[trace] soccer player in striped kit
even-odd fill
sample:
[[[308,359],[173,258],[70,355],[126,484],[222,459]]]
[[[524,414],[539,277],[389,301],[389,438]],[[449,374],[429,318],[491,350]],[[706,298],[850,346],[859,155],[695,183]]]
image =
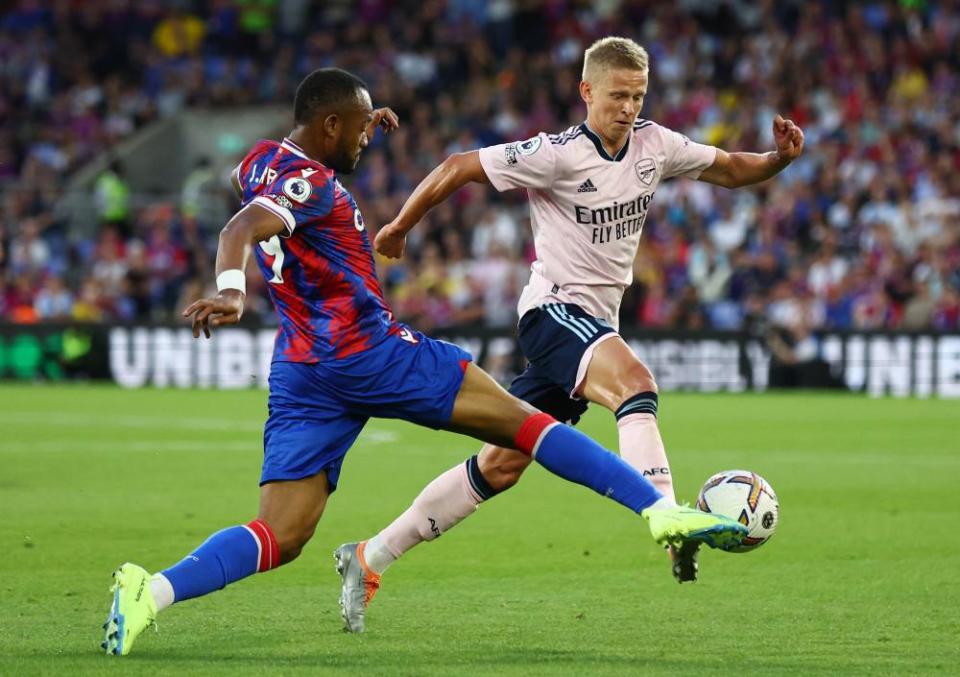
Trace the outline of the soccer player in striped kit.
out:
[[[575,423],[593,401],[615,413],[621,456],[674,502],[672,477],[657,423],[658,391],[653,374],[617,333],[618,313],[623,294],[632,280],[632,267],[649,205],[661,180],[681,176],[731,188],[765,181],[784,169],[803,152],[803,132],[793,122],[777,116],[772,124],[776,150],[765,153],[731,153],[696,142],[639,116],[648,85],[648,55],[642,47],[627,38],[607,37],[586,50],[580,93],[587,107],[587,120],[558,134],[543,133],[525,141],[494,146],[451,156],[420,183],[393,222],[383,227],[375,240],[376,251],[389,257],[402,256],[406,235],[428,211],[468,182],[490,183],[496,190],[527,189],[537,257],[519,301],[518,343],[530,364],[509,387],[511,393],[563,421]],[[477,455],[433,480],[398,519],[363,545],[367,570],[355,572],[366,588],[368,601],[386,567],[420,541],[431,540],[471,514],[481,502],[514,485],[531,461],[512,449],[488,445]],[[691,541],[670,551],[673,573],[679,582],[697,580],[697,543]],[[354,580],[344,581],[344,597],[360,606]]]
[[[218,294],[192,303],[182,314],[192,318],[194,336],[209,335],[211,328],[239,322],[245,298],[244,268],[253,251],[280,320],[272,364],[257,519],[218,530],[183,559],[153,575],[129,562],[118,567],[102,647],[109,654],[126,655],[145,628],[168,606],[208,594],[247,577],[294,561],[312,536],[328,500],[338,484],[345,455],[371,417],[404,419],[431,428],[458,431],[489,443],[519,449],[553,473],[590,488],[645,517],[655,540],[661,543],[705,542],[718,548],[739,544],[747,530],[733,520],[691,509],[677,508],[637,471],[581,433],[511,395],[471,362],[470,355],[453,344],[431,339],[394,319],[382,295],[362,214],[336,175],[351,173],[378,126],[389,132],[399,126],[395,114],[388,108],[374,110],[365,83],[340,69],[319,69],[299,85],[294,102],[295,129],[281,141],[259,141],[234,172],[234,185],[244,205],[221,232],[216,264]],[[336,552],[338,567],[346,576],[362,566],[363,547],[345,545]]]

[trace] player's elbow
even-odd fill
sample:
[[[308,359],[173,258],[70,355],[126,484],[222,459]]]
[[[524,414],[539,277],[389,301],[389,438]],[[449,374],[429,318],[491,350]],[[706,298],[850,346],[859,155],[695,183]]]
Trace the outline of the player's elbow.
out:
[[[746,178],[748,171],[738,153],[724,153],[719,155],[715,163],[701,175],[703,180],[717,186],[729,189],[737,188],[749,184]]]
[[[458,185],[464,185],[471,182],[485,183],[487,178],[479,159],[478,150],[459,153],[455,153],[447,157],[441,165],[442,170]]]
[[[711,181],[714,185],[728,189],[738,188],[746,184],[745,182],[741,181],[736,172],[733,168],[729,168],[728,170],[718,174]]]
[[[737,155],[732,154],[730,163],[721,176],[721,181],[716,184],[726,188],[734,189],[761,183],[771,177],[762,162],[757,162],[755,156],[749,154]]]
[[[221,246],[225,243],[235,240],[242,239],[242,227],[233,219],[224,225],[219,234],[219,241]]]
[[[227,223],[220,231],[219,239],[221,243],[226,241],[237,240],[244,242],[253,242],[257,239],[255,236],[257,228],[254,222],[246,217],[244,212],[240,212],[231,218]]]

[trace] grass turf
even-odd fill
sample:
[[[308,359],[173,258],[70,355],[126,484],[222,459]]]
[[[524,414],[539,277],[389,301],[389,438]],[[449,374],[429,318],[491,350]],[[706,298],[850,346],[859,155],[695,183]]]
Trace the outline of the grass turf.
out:
[[[0,544],[0,673],[5,674],[403,674],[916,674],[960,671],[960,549],[958,545],[960,457],[956,402],[882,399],[820,394],[709,395],[666,394],[660,419],[681,498],[693,499],[700,482],[716,470],[745,467],[767,476],[782,500],[782,523],[774,540],[753,554],[704,553],[699,584],[677,586],[640,520],[618,506],[533,467],[521,484],[438,541],[416,549],[387,573],[362,637],[342,634],[331,551],[339,543],[372,534],[404,509],[428,480],[477,450],[472,440],[391,421],[373,421],[347,458],[342,483],[304,555],[291,565],[163,613],[158,634],[148,630],[127,659],[97,654],[111,569],[128,558],[154,571],[179,559],[213,531],[255,515],[265,393],[256,391],[132,391],[90,386],[2,386],[0,418]],[[616,431],[608,413],[597,410],[581,426],[608,447],[616,447]]]

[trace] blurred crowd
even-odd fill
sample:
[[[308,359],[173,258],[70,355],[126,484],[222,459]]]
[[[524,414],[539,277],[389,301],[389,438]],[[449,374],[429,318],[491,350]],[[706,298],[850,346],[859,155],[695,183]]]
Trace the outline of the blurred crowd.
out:
[[[200,162],[177,197],[135,208],[121,162],[113,161],[94,186],[101,224],[96,234],[81,237],[55,206],[64,183],[75,170],[154,120],[193,106],[226,107],[291,101],[297,82],[312,69],[333,64],[357,72],[370,84],[375,104],[392,106],[402,118],[401,130],[370,145],[355,176],[344,177],[372,227],[390,221],[418,181],[450,153],[563,129],[585,118],[577,87],[583,51],[596,38],[611,34],[632,36],[650,52],[650,87],[642,116],[729,151],[772,150],[771,120],[779,112],[805,130],[807,153],[773,181],[758,187],[730,191],[683,179],[662,183],[647,219],[632,286],[621,309],[621,325],[682,329],[778,327],[787,348],[800,348],[810,333],[825,329],[960,329],[960,3],[953,0],[773,1],[580,2],[505,0],[327,0],[211,0],[207,2],[161,2],[157,0],[21,0],[0,16],[0,318],[20,322],[68,319],[90,321],[165,319],[210,286],[218,223],[205,223],[196,195],[231,201],[223,168]],[[426,331],[464,324],[510,327],[533,253],[525,196],[472,185],[438,208],[415,230],[403,262],[379,261],[388,296],[399,316]],[[261,283],[248,312],[271,316]]]

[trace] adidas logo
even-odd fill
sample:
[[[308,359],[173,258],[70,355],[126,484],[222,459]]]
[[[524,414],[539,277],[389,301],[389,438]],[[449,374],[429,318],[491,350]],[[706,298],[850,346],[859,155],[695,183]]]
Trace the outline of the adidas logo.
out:
[[[597,192],[598,190],[589,178],[585,182],[580,185],[577,190],[578,193]]]

